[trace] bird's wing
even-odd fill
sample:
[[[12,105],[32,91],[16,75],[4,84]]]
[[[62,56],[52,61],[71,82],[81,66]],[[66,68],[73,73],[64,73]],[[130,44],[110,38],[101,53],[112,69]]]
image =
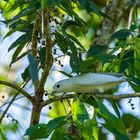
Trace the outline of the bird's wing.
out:
[[[105,73],[101,73],[101,74],[113,76],[118,77],[123,77],[123,74],[121,73],[115,73],[103,72]]]
[[[109,83],[115,83],[115,82],[117,83],[125,81],[122,77],[119,77],[118,79],[118,77],[107,74],[97,73],[85,73],[87,74],[83,74],[72,78],[72,79],[74,82],[74,84],[84,86],[90,86],[103,85]]]

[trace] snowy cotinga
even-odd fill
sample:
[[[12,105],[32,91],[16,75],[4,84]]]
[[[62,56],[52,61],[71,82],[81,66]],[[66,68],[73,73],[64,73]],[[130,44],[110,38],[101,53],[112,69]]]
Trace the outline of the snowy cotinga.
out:
[[[126,80],[123,76],[119,74],[109,73],[88,73],[79,75],[63,80],[62,80],[56,83],[53,87],[53,93],[71,92],[84,93],[91,93],[98,90],[101,91],[103,91],[111,88],[120,84],[121,83],[126,81]]]

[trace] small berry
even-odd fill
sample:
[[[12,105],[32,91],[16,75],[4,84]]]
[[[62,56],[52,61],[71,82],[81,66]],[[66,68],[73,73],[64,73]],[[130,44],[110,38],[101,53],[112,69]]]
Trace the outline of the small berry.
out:
[[[45,45],[45,41],[42,41],[42,45]]]
[[[51,35],[55,35],[55,32],[52,32]]]
[[[13,122],[16,120],[13,118],[12,121]]]
[[[132,110],[136,109],[134,108],[136,107],[132,107]]]
[[[65,16],[63,13],[62,18]]]
[[[3,98],[5,98],[4,94],[2,97]]]
[[[49,110],[53,109],[51,108],[53,107],[49,106]]]
[[[57,24],[59,24],[58,20],[56,23]]]

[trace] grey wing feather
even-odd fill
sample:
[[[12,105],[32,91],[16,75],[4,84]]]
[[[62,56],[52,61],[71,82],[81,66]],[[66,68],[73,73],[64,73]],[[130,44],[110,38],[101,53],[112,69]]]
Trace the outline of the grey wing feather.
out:
[[[97,73],[88,73],[81,75],[71,78],[75,81],[74,84],[84,86],[93,86],[105,84],[114,82],[113,83],[117,82],[115,83],[118,83],[119,81],[121,82],[125,81],[125,79],[121,77],[114,76],[114,74],[112,75],[108,73],[109,74]]]

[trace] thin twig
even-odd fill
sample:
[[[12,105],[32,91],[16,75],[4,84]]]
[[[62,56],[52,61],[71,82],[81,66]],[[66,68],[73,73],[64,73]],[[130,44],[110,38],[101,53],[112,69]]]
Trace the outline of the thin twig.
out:
[[[15,100],[17,96],[18,96],[20,92],[17,92],[13,97],[9,104],[4,111],[1,117],[0,118],[0,125],[1,123],[3,119],[3,118],[9,109],[12,104]],[[21,86],[20,89],[21,87],[21,89],[25,87],[25,86],[28,82],[28,79],[26,83],[25,81]]]
[[[13,83],[11,83],[6,81],[0,80],[0,84],[8,86],[13,88],[14,89],[15,89],[19,92],[21,93],[28,99],[32,102],[33,102],[33,100],[32,96],[28,95],[30,94],[24,90],[20,87]]]
[[[14,100],[16,101],[20,99],[25,98],[25,97],[26,96],[22,95],[18,97]],[[2,105],[0,108],[1,108],[10,103],[12,101],[8,101],[3,104]],[[29,94],[32,95],[34,95],[34,93]]]
[[[125,98],[127,98],[140,97],[140,91],[139,93],[135,93],[127,94],[114,95],[100,94],[93,94],[93,96],[104,99],[119,100]],[[66,94],[62,96],[56,96],[45,101],[41,104],[42,106],[43,107],[54,102],[65,99],[69,99],[72,98],[77,97],[77,94]]]

